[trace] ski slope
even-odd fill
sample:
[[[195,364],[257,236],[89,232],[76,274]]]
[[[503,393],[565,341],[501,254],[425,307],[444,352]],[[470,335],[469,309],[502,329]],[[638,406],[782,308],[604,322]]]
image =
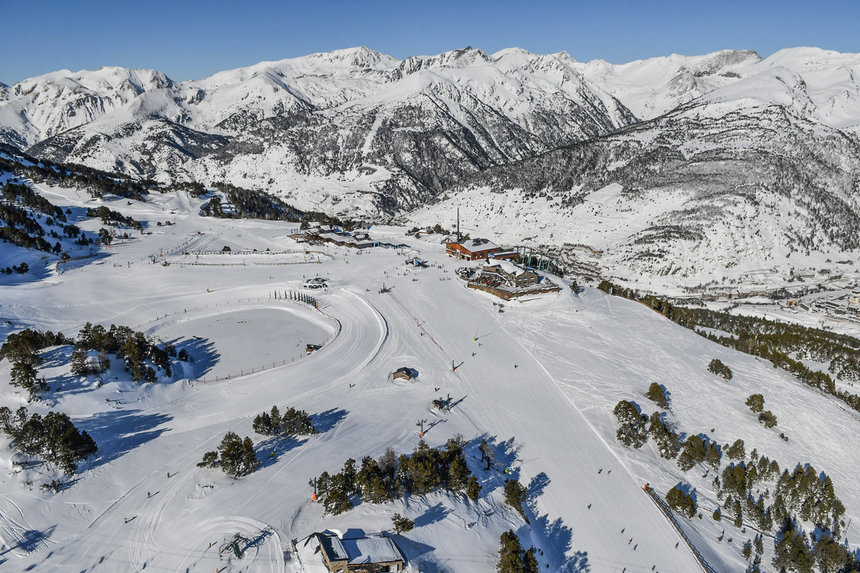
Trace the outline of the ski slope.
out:
[[[432,265],[427,270],[404,265],[404,254],[388,249],[351,250],[331,245],[308,247],[291,241],[282,222],[200,218],[198,199],[169,193],[134,206],[134,216],[146,220],[151,233],[111,246],[108,257],[27,283],[4,286],[0,313],[6,333],[27,327],[75,333],[85,322],[124,324],[187,349],[195,361],[154,385],[134,385],[116,363],[101,385],[71,377],[62,360],[48,360],[40,371],[54,389],[32,411],[65,411],[98,442],[99,454],[81,465],[70,486],[53,495],[38,487],[56,475],[40,465],[16,470],[7,438],[0,439],[0,563],[10,570],[69,571],[313,571],[291,552],[291,541],[325,529],[372,532],[390,529],[394,512],[415,520],[416,528],[396,538],[413,571],[495,571],[500,533],[514,528],[525,546],[536,546],[542,571],[695,573],[701,566],[641,486],[649,481],[662,495],[677,482],[697,480],[660,460],[649,446],[633,452],[615,442],[614,404],[624,397],[656,410],[642,395],[652,380],[663,382],[672,393],[672,414],[685,432],[715,431],[720,442],[741,437],[787,467],[805,460],[831,475],[851,519],[860,515],[860,486],[852,478],[860,453],[845,444],[816,441],[818,434],[856,432],[857,416],[753,358],[719,347],[634,303],[609,297],[591,287],[577,296],[568,287],[555,294],[499,305],[494,297],[464,288],[453,272],[462,262],[448,258],[433,237],[406,241]],[[441,492],[378,505],[364,503],[340,516],[327,516],[312,499],[308,481],[324,471],[337,472],[348,457],[380,456],[389,445],[398,453],[411,452],[419,441],[417,421],[427,420],[425,440],[434,447],[461,433],[467,441],[469,463],[484,488],[477,502]],[[720,530],[732,525],[710,523],[707,494],[708,478],[695,483],[705,518],[680,522],[715,571],[742,570],[740,531],[734,544],[714,541]],[[238,480],[195,465],[229,431],[251,436],[262,464],[257,472]],[[297,439],[270,439],[253,433],[252,418],[275,405],[305,409],[321,433]],[[791,443],[762,428],[742,405],[745,396],[762,388]],[[504,479],[514,477],[529,488],[528,522],[503,502]],[[273,292],[299,292],[306,277],[326,277],[329,289],[305,292],[320,299],[319,309],[273,296]],[[26,400],[9,385],[9,361],[0,362],[0,400],[14,410]],[[705,366],[715,355],[733,367],[738,379],[731,386],[717,382]],[[279,252],[214,257],[202,266],[192,251],[219,251],[223,246]],[[241,561],[218,552],[238,532],[253,542]],[[482,437],[496,446],[498,467],[484,472],[476,449]],[[82,196],[36,186],[64,207],[91,205]],[[419,370],[415,383],[391,384],[388,374],[403,365]],[[373,228],[373,236],[402,243],[403,228]],[[456,406],[448,413],[431,410],[431,400],[450,394]],[[322,342],[323,348],[306,356],[303,345]],[[802,403],[810,419],[790,415]],[[104,203],[124,211],[124,200]]]

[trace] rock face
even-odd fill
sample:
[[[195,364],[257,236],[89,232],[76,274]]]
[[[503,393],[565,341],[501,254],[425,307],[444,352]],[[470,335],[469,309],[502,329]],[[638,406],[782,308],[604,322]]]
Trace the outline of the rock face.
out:
[[[743,277],[785,277],[823,268],[825,259],[844,260],[858,248],[858,185],[860,181],[860,56],[807,48],[784,50],[764,59],[749,51],[723,51],[701,56],[671,56],[616,65],[601,61],[577,62],[567,54],[537,55],[513,47],[490,55],[472,48],[399,60],[363,47],[301,57],[222,72],[202,80],[178,83],[155,71],[103,68],[93,72],[57,72],[0,88],[0,140],[42,157],[158,180],[222,181],[271,192],[300,207],[342,215],[448,224],[456,204],[476,229],[507,243],[541,244],[580,253],[603,252],[599,261],[579,262],[626,279],[692,287],[707,285],[722,288]]]

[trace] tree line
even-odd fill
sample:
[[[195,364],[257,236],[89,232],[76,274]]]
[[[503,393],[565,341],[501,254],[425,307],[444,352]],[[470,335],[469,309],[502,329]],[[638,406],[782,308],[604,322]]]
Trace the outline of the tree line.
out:
[[[641,295],[635,290],[619,286],[604,280],[597,287],[605,292],[640,302],[676,323],[692,330],[724,346],[767,359],[774,365],[790,372],[807,385],[817,388],[839,399],[854,409],[860,412],[860,396],[836,388],[834,377],[839,379],[860,380],[860,341],[852,337],[823,330],[756,317],[732,314],[707,309],[676,306],[666,299],[648,295]],[[815,370],[802,363],[803,358],[818,362],[828,362],[828,373]],[[697,329],[706,328],[725,332],[730,336],[722,336]]]
[[[106,195],[112,195],[144,201],[151,190],[158,189],[158,184],[153,181],[133,179],[125,175],[107,172],[77,164],[55,163],[45,159],[37,159],[8,146],[2,146],[12,154],[28,162],[26,163],[0,157],[0,170],[8,171],[22,177],[27,177],[37,182],[44,182],[52,186],[74,187],[87,191],[93,198],[100,198]]]
[[[100,206],[96,208],[89,208],[85,211],[88,217],[99,217],[103,223],[107,225],[124,225],[128,227],[139,231],[143,228],[142,223],[128,216],[124,216],[120,212],[112,210],[105,206]]]
[[[482,489],[477,479],[468,468],[463,450],[465,443],[461,436],[455,436],[447,441],[445,445],[438,448],[431,448],[421,439],[412,454],[396,455],[390,447],[377,461],[369,456],[363,458],[360,467],[353,458],[346,460],[341,471],[331,474],[324,472],[314,480],[316,490],[326,512],[335,515],[345,512],[363,501],[371,503],[382,503],[409,495],[423,495],[439,490],[464,493],[473,501],[477,499]]]
[[[86,431],[80,432],[65,413],[50,412],[44,416],[34,413],[29,415],[26,408],[22,406],[13,415],[8,407],[4,406],[0,409],[0,427],[5,435],[11,438],[13,445],[24,454],[41,457],[44,462],[69,474],[77,472],[77,463],[96,453],[98,449],[96,444]]]

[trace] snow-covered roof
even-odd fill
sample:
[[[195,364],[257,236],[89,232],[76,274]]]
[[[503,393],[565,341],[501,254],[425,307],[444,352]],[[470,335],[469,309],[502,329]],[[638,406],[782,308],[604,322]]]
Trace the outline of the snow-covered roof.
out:
[[[300,541],[296,545],[296,549],[302,564],[303,570],[307,573],[329,573],[329,569],[324,563],[320,554],[322,550],[320,538],[324,536],[314,534]]]
[[[497,249],[501,248],[487,239],[475,238],[477,239],[471,239],[462,243],[462,246],[471,252],[479,252]]]
[[[341,540],[342,545],[349,556],[349,564],[380,563],[403,560],[403,556],[390,538],[379,535],[352,539],[345,539]]]
[[[365,537],[341,539],[336,533],[327,531],[313,534],[299,543],[297,548],[304,561],[312,562],[317,560],[310,558],[318,552],[318,547],[326,554],[329,561],[339,561],[348,560],[348,564],[360,564],[381,563],[404,560],[402,554],[391,539],[380,534]]]
[[[519,276],[527,271],[511,262],[506,260],[494,259],[488,259],[485,263],[485,267],[490,267],[497,266],[501,267],[503,271],[514,276]]]
[[[341,540],[335,535],[320,534],[319,536],[321,544],[322,544],[330,560],[344,560],[349,558],[349,555]]]

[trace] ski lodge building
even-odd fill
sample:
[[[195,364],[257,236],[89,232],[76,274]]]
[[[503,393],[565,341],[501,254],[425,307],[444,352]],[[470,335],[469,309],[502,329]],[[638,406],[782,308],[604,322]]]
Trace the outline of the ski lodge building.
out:
[[[446,243],[446,250],[447,254],[466,260],[473,260],[486,259],[490,257],[497,258],[512,258],[516,257],[516,253],[512,251],[503,251],[502,247],[498,246],[487,239],[477,238],[464,241]]]
[[[485,265],[482,269],[482,276],[497,277],[501,283],[513,288],[520,288],[534,285],[539,282],[539,275],[533,271],[524,269],[508,261],[492,259],[488,259]]]
[[[304,570],[316,573],[369,573],[402,572],[406,560],[392,539],[381,534],[354,538],[343,538],[331,531],[315,532],[295,545]]]

